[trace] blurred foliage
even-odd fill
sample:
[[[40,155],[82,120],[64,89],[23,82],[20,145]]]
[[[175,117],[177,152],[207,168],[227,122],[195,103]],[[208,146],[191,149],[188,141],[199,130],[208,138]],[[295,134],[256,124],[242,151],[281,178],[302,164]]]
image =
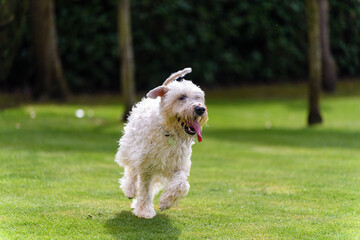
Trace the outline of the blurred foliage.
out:
[[[330,34],[332,49],[338,68],[339,74],[344,75],[360,75],[360,0],[345,0],[341,1],[337,0],[329,0],[331,8],[331,14],[330,23],[331,29]]]
[[[24,25],[25,21],[26,11],[28,7],[28,0],[0,0],[0,74],[0,83],[6,80],[16,54],[21,43],[23,32]]]
[[[188,77],[201,85],[229,85],[245,83],[264,83],[284,81],[296,81],[307,76],[307,28],[303,0],[291,0],[287,1],[275,0],[268,1],[254,0],[239,1],[233,0],[196,1],[184,0],[162,0],[158,1],[144,0],[142,1],[132,1],[132,17],[133,39],[135,54],[137,88],[141,90],[148,89],[161,83],[170,73],[189,66],[193,67],[193,73]],[[116,90],[120,89],[117,37],[117,0],[104,1],[98,0],[56,0],[56,8],[60,51],[66,76],[72,89],[77,92],[105,90]],[[360,71],[360,5],[358,0],[330,0],[331,12],[330,16],[331,44],[339,73],[343,75],[358,75]],[[16,60],[15,70],[20,66],[23,71],[14,71],[13,80],[24,79],[28,82],[32,79],[30,39],[26,39],[20,57]]]

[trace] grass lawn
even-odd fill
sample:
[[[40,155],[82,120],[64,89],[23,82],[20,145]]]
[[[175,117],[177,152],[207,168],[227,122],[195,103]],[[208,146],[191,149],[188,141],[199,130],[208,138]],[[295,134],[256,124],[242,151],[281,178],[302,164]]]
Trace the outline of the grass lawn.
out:
[[[113,162],[123,125],[116,120],[122,107],[115,104],[75,104],[71,105],[29,104],[0,111],[0,239],[360,239],[360,98],[355,96],[327,97],[322,102],[322,109],[325,122],[322,126],[307,128],[305,124],[307,104],[303,99],[271,96],[258,100],[247,98],[224,98],[214,94],[208,100],[209,118],[208,126],[203,130],[204,142],[194,144],[189,195],[175,208],[165,212],[157,211],[157,216],[151,220],[138,219],[131,214],[129,201],[122,193],[117,182],[122,170]],[[85,110],[85,118],[75,118],[75,111],[80,108]],[[155,201],[155,208],[159,209],[158,196]]]

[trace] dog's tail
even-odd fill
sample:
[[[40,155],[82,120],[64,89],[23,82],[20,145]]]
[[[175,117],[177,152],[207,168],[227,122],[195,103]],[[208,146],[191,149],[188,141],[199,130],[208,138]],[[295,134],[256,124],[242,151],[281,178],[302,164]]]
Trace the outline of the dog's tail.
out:
[[[191,72],[192,72],[192,69],[190,68],[184,68],[184,69],[177,72],[173,73],[167,78],[163,84],[163,86],[165,86],[169,84],[170,82],[179,77],[182,77]]]

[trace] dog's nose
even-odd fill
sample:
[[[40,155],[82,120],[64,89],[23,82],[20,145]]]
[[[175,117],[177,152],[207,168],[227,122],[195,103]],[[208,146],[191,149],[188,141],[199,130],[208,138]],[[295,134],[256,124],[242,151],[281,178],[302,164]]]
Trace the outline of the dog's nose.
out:
[[[204,114],[205,110],[205,108],[203,107],[198,106],[196,107],[195,108],[195,113],[200,116],[200,115]]]

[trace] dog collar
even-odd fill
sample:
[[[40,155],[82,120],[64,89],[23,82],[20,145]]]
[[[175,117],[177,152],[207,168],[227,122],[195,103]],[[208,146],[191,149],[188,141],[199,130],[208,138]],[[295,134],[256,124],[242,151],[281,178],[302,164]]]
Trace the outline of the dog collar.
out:
[[[175,140],[173,138],[174,134],[170,131],[166,131],[164,126],[161,126],[162,131],[164,132],[164,136],[168,139],[168,143],[172,146],[176,145],[175,144]]]
[[[167,137],[172,137],[174,134],[170,131],[166,131],[164,126],[161,126],[162,131],[164,132],[164,136]]]

